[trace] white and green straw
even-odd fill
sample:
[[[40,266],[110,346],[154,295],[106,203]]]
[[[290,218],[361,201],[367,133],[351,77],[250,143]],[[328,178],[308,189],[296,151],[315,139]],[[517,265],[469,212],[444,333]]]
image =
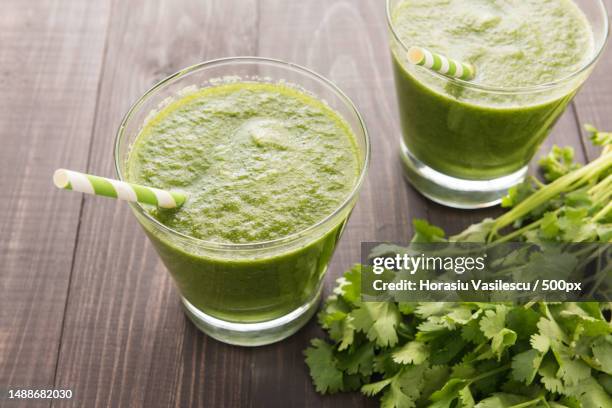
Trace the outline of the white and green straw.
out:
[[[447,76],[464,80],[472,80],[475,76],[475,69],[473,65],[455,60],[433,52],[425,48],[415,46],[410,48],[407,55],[408,61],[413,64],[425,67],[441,74]]]
[[[138,202],[146,204],[153,205],[163,208],[172,208],[179,207],[186,201],[186,195],[182,193],[143,186],[117,180],[100,177],[64,169],[57,169],[53,176],[53,180],[56,187],[88,194],[115,198],[131,202]]]

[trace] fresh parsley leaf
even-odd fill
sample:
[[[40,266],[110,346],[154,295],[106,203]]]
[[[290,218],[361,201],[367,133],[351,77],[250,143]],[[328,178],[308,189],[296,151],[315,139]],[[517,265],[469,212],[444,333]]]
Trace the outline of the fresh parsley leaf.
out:
[[[337,279],[338,286],[334,289],[334,293],[344,298],[348,302],[355,305],[360,300],[361,294],[361,264],[355,265],[341,277]]]
[[[512,375],[515,380],[523,382],[528,385],[532,383],[540,367],[543,357],[542,353],[534,349],[531,349],[514,356],[512,360]]]
[[[536,190],[531,180],[528,178],[523,182],[516,185],[512,187],[508,190],[508,194],[502,198],[501,206],[504,208],[509,208],[513,207],[517,205],[533,194]]]
[[[502,393],[496,393],[492,396],[484,399],[477,404],[475,408],[511,408],[517,406],[524,406],[522,404],[530,400],[529,398],[524,396],[512,394]]]
[[[574,163],[574,149],[570,146],[562,148],[555,145],[550,153],[539,160],[539,164],[544,174],[545,179],[550,182],[554,181],[567,174],[581,167],[580,164]]]
[[[559,364],[559,369],[556,376],[562,378],[565,384],[569,386],[574,386],[591,376],[591,368],[583,361],[577,357],[572,355],[571,351],[568,347],[558,345],[553,351]]]
[[[336,366],[337,362],[334,356],[333,346],[321,339],[313,339],[310,347],[305,350],[306,362],[310,370],[310,374],[315,385],[316,390],[321,393],[334,393],[343,389],[343,372]]]
[[[366,333],[368,340],[375,342],[379,347],[394,346],[398,341],[398,337],[396,329],[400,322],[400,313],[395,303],[381,302],[365,302],[359,307],[351,312],[355,328],[360,331]]]
[[[441,389],[433,393],[430,398],[433,403],[430,406],[430,408],[450,408],[452,403],[456,400],[460,398],[460,393],[465,387],[469,386],[470,381],[463,379],[451,378]]]
[[[370,343],[365,343],[353,351],[349,350],[343,352],[337,355],[338,362],[337,367],[341,370],[349,374],[360,374],[365,377],[371,375],[373,371],[374,357],[374,345]]]
[[[361,302],[361,266],[356,265],[343,276],[319,314],[319,321],[334,343],[316,339],[304,353],[317,392],[324,393],[361,389],[364,394],[381,396],[381,406],[392,408],[502,408],[506,407],[555,408],[612,408],[612,343],[611,306],[606,303],[531,303],[525,306],[507,303],[447,302],[429,303]],[[571,149],[555,148],[542,162],[546,177],[554,182],[547,185],[533,178],[511,190],[503,203],[511,210],[496,219],[486,219],[449,238],[449,241],[476,242],[497,242],[508,229],[515,240],[540,244],[543,250],[518,252],[504,260],[503,267],[513,269],[516,278],[531,280],[535,276],[563,277],[572,271],[577,261],[573,254],[564,254],[549,247],[548,242],[609,242],[612,235],[612,211],[607,210],[609,201],[609,177],[612,172],[612,151],[607,147],[599,159],[582,167],[574,163]],[[444,231],[422,220],[414,220],[415,242],[447,242]],[[596,143],[610,144],[610,135],[590,128]],[[398,246],[379,246],[378,251],[402,251]]]
[[[597,146],[606,146],[612,144],[612,132],[602,132],[600,131],[592,125],[587,124],[583,127],[591,134],[589,136],[592,143]]]
[[[421,342],[416,341],[412,341],[407,343],[399,349],[393,353],[393,359],[396,363],[403,364],[421,364],[427,360],[429,356],[429,351],[427,345]]]
[[[415,231],[412,241],[413,242],[431,243],[438,242],[446,242],[445,238],[444,240],[445,235],[444,231],[440,228],[436,226],[429,224],[426,220],[418,219],[413,219],[413,227]]]
[[[559,366],[553,358],[545,358],[538,369],[538,373],[541,377],[541,382],[547,390],[551,392],[560,394],[565,392],[565,388],[560,378],[556,375],[559,369]]]
[[[592,346],[592,350],[595,361],[598,366],[600,370],[609,375],[612,375],[612,335],[608,335],[604,337],[599,337],[593,342]]]
[[[568,394],[576,398],[580,403],[583,408],[607,408],[612,407],[612,398],[601,385],[593,377],[587,377],[581,381],[567,389]]]

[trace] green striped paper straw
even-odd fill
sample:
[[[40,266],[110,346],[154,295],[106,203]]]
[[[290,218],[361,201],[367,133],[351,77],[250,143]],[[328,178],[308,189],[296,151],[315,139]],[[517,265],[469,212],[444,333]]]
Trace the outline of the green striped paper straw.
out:
[[[423,66],[441,74],[447,76],[464,80],[472,80],[475,76],[475,69],[473,65],[455,60],[433,52],[427,49],[420,47],[411,47],[408,51],[407,57],[409,62],[413,64]]]
[[[110,197],[132,202],[138,202],[157,206],[163,208],[172,208],[179,207],[186,201],[186,195],[181,193],[168,191],[101,177],[64,169],[57,169],[52,177],[56,188],[71,190],[94,195]]]

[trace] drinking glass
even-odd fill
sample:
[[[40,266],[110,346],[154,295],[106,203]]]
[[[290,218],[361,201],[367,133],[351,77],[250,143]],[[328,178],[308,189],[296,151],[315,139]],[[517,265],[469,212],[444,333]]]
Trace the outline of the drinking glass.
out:
[[[361,115],[347,96],[330,81],[307,69],[294,64],[270,59],[250,57],[237,57],[206,62],[182,70],[160,82],[142,96],[127,113],[119,128],[115,145],[115,163],[118,176],[123,179],[126,171],[130,148],[143,125],[156,111],[187,90],[235,80],[277,83],[293,86],[318,98],[342,116],[353,132],[357,146],[360,173],[348,197],[329,215],[312,226],[286,237],[269,241],[240,244],[209,242],[183,234],[166,226],[151,216],[143,206],[137,203],[130,204],[133,212],[172,276],[182,300],[185,312],[197,327],[210,336],[227,343],[246,346],[262,345],[278,341],[294,333],[309,320],[316,310],[327,266],[355,203],[369,163],[370,149],[368,134]]]
[[[448,77],[423,67],[410,64],[407,59],[408,49],[415,44],[407,44],[400,39],[393,23],[393,11],[402,0],[387,0],[387,19],[390,38],[390,45],[402,132],[400,140],[400,153],[405,175],[411,184],[425,196],[441,204],[458,208],[477,208],[498,204],[510,187],[522,181],[527,173],[527,167],[543,140],[548,136],[556,122],[589,75],[604,49],[608,38],[608,15],[602,0],[573,0],[589,21],[593,32],[594,50],[591,59],[579,69],[567,76],[553,82],[518,88],[493,87]]]

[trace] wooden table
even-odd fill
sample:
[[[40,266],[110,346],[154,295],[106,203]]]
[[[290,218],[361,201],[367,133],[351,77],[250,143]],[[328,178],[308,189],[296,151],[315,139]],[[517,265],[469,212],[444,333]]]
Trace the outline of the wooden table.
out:
[[[156,406],[252,407],[376,406],[378,402],[353,394],[320,397],[313,388],[301,353],[311,338],[322,334],[314,322],[280,344],[253,349],[228,346],[201,334],[184,318],[175,288],[164,268],[124,203],[57,191],[50,182],[53,169],[63,167],[113,177],[112,141],[121,118],[132,103],[152,84],[180,68],[213,58],[241,55],[259,55],[287,60],[310,67],[336,82],[353,99],[365,117],[373,142],[373,158],[368,180],[327,275],[327,294],[336,277],[359,259],[360,241],[374,240],[406,241],[410,237],[412,217],[426,218],[453,232],[499,210],[463,211],[447,209],[425,200],[403,181],[397,156],[399,128],[389,57],[383,1],[349,0],[165,0],[161,1],[79,0],[3,0],[0,13],[0,150],[0,220],[0,388],[69,388],[75,393],[72,401],[0,402],[1,406],[151,407]],[[574,146],[580,159],[592,159],[596,153],[584,140],[581,124],[587,122],[612,130],[612,52],[608,52],[583,90],[561,120],[543,150],[555,143]]]

